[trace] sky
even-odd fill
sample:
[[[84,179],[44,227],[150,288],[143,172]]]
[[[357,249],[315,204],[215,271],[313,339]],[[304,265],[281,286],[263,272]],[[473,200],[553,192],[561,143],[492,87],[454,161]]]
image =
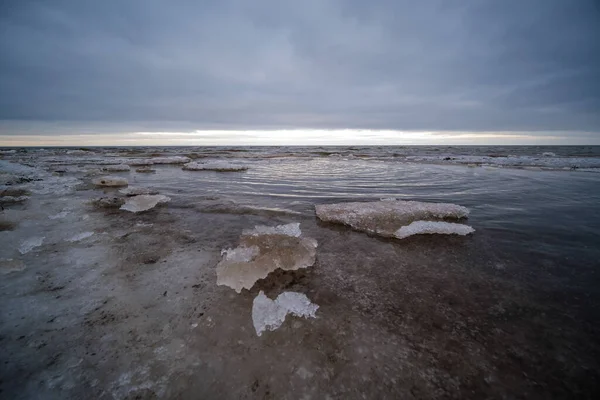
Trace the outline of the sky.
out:
[[[91,2],[78,0],[6,0],[0,2],[0,145],[113,145],[384,144],[600,144],[600,1],[594,0],[253,0],[107,0]]]

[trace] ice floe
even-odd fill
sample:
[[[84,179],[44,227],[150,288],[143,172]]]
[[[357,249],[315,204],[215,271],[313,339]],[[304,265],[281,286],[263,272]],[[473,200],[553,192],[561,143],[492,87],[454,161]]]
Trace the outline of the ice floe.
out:
[[[129,211],[134,213],[146,211],[151,209],[159,204],[168,203],[171,199],[170,197],[162,195],[139,195],[129,198],[119,209]]]
[[[116,187],[127,186],[128,184],[128,180],[124,178],[113,176],[106,176],[98,178],[97,178],[92,181],[93,184],[97,186],[110,187]]]
[[[131,159],[127,161],[127,164],[137,166],[145,166],[161,164],[183,164],[188,163],[192,160],[188,157],[182,156],[172,156],[168,157],[163,157],[145,158]]]
[[[248,167],[242,165],[219,161],[209,162],[205,163],[193,162],[188,163],[183,166],[184,170],[194,171],[198,171],[209,170],[221,172],[231,172],[244,171],[248,169]]]
[[[312,302],[304,294],[295,292],[283,292],[274,300],[269,299],[261,290],[253,302],[252,315],[253,325],[258,336],[261,336],[263,332],[275,330],[281,326],[285,320],[288,313],[294,316],[308,318],[315,318],[317,309],[320,307]]]
[[[250,289],[257,280],[266,278],[269,273],[279,268],[283,270],[296,270],[314,265],[316,255],[317,241],[311,238],[301,237],[299,222],[275,227],[258,226],[251,230],[246,230],[242,232],[239,246],[233,249],[222,250],[223,258],[217,265],[217,284],[230,287],[239,293],[244,289]]]
[[[390,200],[374,202],[354,202],[320,205],[315,207],[318,218],[324,221],[345,224],[357,230],[387,237],[396,237],[396,232],[402,227],[410,224],[414,221],[456,219],[466,218],[469,214],[469,210],[463,206],[447,203],[431,203],[415,201]]]
[[[410,224],[402,227],[395,232],[394,237],[401,239],[414,235],[423,234],[446,234],[467,235],[475,231],[472,227],[463,224],[451,223],[440,221],[415,221]]]
[[[139,187],[132,186],[119,190],[119,193],[127,196],[148,195],[158,194],[157,190],[144,187]]]
[[[25,254],[28,253],[35,248],[40,246],[43,244],[45,237],[32,237],[22,242],[18,249],[21,254]]]

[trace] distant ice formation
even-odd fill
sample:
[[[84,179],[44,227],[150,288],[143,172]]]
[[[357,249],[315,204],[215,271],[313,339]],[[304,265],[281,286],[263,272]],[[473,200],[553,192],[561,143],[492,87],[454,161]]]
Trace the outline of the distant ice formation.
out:
[[[239,246],[233,249],[222,250],[223,258],[217,266],[217,284],[230,287],[239,293],[244,289],[251,289],[257,280],[266,278],[269,273],[279,268],[283,270],[295,270],[312,266],[315,262],[317,243],[313,238],[302,237],[298,222],[274,227],[258,226],[251,230],[243,230]]]
[[[126,164],[137,166],[145,166],[161,164],[184,164],[190,162],[191,160],[190,158],[183,156],[170,156],[168,157],[141,158],[135,159],[130,159]]]
[[[244,171],[248,169],[248,167],[242,165],[232,164],[227,162],[221,161],[217,161],[213,162],[206,163],[192,162],[188,163],[183,166],[184,170],[194,171],[198,171],[209,170],[221,172],[231,172]]]
[[[32,237],[22,242],[18,249],[21,254],[25,254],[28,253],[35,248],[40,246],[43,244],[45,237]]]
[[[169,202],[171,199],[170,197],[162,195],[140,195],[129,198],[119,209],[129,211],[134,213],[146,211],[151,209],[160,204]]]
[[[156,194],[159,192],[157,190],[144,187],[128,186],[130,187],[124,188],[119,190],[119,193],[128,196],[147,195],[151,195]]]
[[[108,165],[103,167],[102,170],[109,172],[113,172],[130,171],[130,166],[125,164],[120,164],[118,165]]]
[[[345,224],[357,230],[387,237],[395,237],[399,229],[416,221],[431,220],[460,219],[469,216],[469,210],[463,206],[447,203],[430,203],[414,201],[392,200],[373,202],[355,202],[321,205],[315,207],[318,218],[324,221]]]
[[[394,237],[401,239],[414,235],[421,234],[447,234],[466,235],[474,232],[475,230],[471,227],[467,225],[437,221],[415,221],[410,224],[402,227],[395,232]]]
[[[274,300],[269,299],[261,290],[253,302],[252,315],[253,325],[258,336],[261,336],[264,331],[271,331],[275,330],[281,326],[285,320],[288,313],[298,317],[311,318],[315,318],[315,314],[319,306],[311,302],[305,294],[294,292],[283,292]]]
[[[116,187],[127,186],[128,184],[128,180],[124,178],[113,176],[103,176],[105,177],[100,177],[93,180],[92,183],[97,186],[108,187]]]

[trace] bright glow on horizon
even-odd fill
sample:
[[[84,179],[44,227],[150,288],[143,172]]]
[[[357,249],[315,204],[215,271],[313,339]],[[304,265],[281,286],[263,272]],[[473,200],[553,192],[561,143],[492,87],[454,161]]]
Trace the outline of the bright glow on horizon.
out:
[[[583,133],[551,132],[542,133],[518,132],[477,132],[366,130],[345,129],[329,130],[245,130],[241,131],[225,130],[200,130],[188,132],[142,132],[67,134],[0,135],[0,146],[171,146],[200,145],[211,146],[247,146],[324,145],[542,145],[546,144],[565,145],[589,145],[600,144],[600,140]]]

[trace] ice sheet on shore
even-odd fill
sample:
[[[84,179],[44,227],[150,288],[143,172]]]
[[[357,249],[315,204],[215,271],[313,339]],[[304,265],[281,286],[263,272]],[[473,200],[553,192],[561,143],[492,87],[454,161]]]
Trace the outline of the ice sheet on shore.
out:
[[[423,234],[446,234],[467,235],[475,231],[472,227],[467,225],[440,221],[415,221],[410,224],[402,227],[395,232],[394,237],[401,239],[414,235]]]
[[[134,213],[146,211],[151,209],[159,204],[168,203],[171,199],[170,197],[163,195],[139,195],[129,198],[119,209],[129,211]]]
[[[279,268],[283,270],[295,270],[312,266],[315,262],[317,243],[313,238],[301,237],[299,222],[275,227],[258,226],[251,230],[243,230],[239,246],[233,249],[222,250],[223,258],[217,265],[217,284],[233,288],[236,292],[240,293],[242,289],[250,289],[260,279],[266,278],[269,273]]]
[[[144,187],[130,186],[126,188],[124,188],[119,190],[119,193],[128,196],[147,195],[151,195],[158,194],[157,190]]]
[[[261,336],[264,331],[271,331],[275,330],[281,326],[285,320],[288,313],[298,317],[311,318],[315,318],[315,314],[319,306],[310,302],[305,294],[294,292],[283,292],[274,300],[269,299],[261,290],[253,302],[252,315],[253,325],[258,336]]]
[[[350,226],[354,229],[387,237],[396,237],[396,232],[401,228],[415,221],[457,219],[466,218],[470,211],[465,207],[449,203],[429,203],[416,201],[388,200],[389,201],[365,202],[354,202],[320,205],[315,206],[317,217],[323,221],[338,223]]]
[[[103,176],[105,177],[100,177],[93,180],[92,181],[93,184],[97,186],[108,187],[116,187],[127,186],[128,184],[128,180],[124,178],[113,176]]]
[[[21,254],[25,254],[28,253],[35,248],[40,246],[43,244],[45,237],[32,237],[22,242],[18,249]]]
[[[196,162],[191,162],[186,164],[181,168],[184,170],[195,171],[199,171],[208,170],[222,172],[229,172],[244,171],[249,168],[246,166],[220,161],[213,162],[202,163]]]

